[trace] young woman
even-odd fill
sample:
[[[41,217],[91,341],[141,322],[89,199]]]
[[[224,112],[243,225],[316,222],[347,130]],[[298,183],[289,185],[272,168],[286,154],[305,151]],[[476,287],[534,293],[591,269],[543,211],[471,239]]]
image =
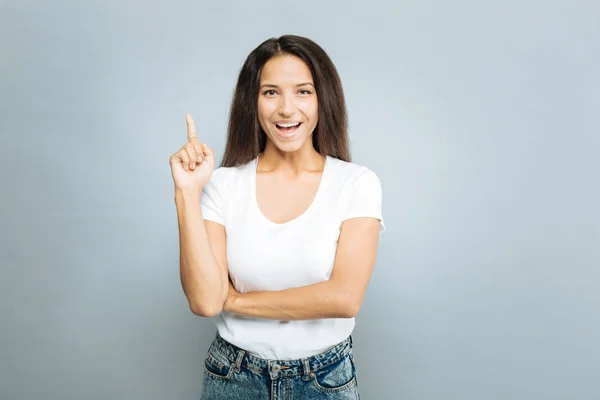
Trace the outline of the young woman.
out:
[[[350,162],[345,101],[339,76],[331,60],[321,47],[307,38],[289,35],[267,40],[250,53],[241,70],[232,102],[225,153],[220,167],[214,171],[214,152],[198,137],[193,118],[187,114],[188,142],[170,158],[180,233],[180,269],[182,285],[193,314],[214,318],[218,331],[204,362],[204,381],[202,399],[359,399],[351,335],[375,262],[379,236],[383,229],[381,184],[376,174],[367,168]]]

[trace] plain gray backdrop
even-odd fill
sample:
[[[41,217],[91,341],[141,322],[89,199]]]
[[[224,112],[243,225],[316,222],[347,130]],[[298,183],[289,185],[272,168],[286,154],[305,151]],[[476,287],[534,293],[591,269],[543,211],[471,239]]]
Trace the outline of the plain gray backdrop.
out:
[[[108,1],[0,1],[0,9],[0,313],[0,398],[4,400],[125,399],[198,399],[201,389],[203,359],[216,330],[212,321],[192,315],[179,282],[177,220],[168,158],[186,142],[185,112],[193,114],[201,139],[215,149],[220,162],[224,147],[229,105],[239,69],[248,53],[265,39],[289,33],[307,36],[323,46],[338,67],[347,96],[353,161],[373,169],[383,181],[386,232],[382,235],[377,263],[354,333],[359,384],[365,400],[600,399],[600,179],[600,3],[593,1],[313,1],[294,2]]]

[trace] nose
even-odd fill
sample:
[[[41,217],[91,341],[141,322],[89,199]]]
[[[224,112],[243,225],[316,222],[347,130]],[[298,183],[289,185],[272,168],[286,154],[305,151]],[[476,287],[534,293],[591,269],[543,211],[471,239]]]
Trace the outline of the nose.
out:
[[[280,95],[280,100],[278,112],[282,117],[288,117],[294,114],[296,108],[295,106],[294,99],[293,95],[282,95],[281,97]]]

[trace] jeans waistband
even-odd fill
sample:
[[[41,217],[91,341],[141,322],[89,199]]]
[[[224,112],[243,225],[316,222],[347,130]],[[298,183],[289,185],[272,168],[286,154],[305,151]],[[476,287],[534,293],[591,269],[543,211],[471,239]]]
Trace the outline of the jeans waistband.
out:
[[[312,371],[316,371],[332,364],[340,360],[352,351],[352,335],[349,336],[341,342],[315,355],[309,357],[297,359],[271,360],[261,358],[249,353],[224,339],[217,333],[209,351],[213,350],[217,351],[226,357],[234,364],[233,366],[238,372],[242,366],[256,373],[274,376],[275,375],[287,376],[300,375],[309,375]]]

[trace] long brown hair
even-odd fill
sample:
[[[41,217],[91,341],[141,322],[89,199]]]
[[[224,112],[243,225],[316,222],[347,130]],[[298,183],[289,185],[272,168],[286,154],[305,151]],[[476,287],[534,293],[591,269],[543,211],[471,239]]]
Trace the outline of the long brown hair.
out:
[[[266,144],[266,135],[259,123],[257,109],[261,70],[266,62],[274,56],[286,54],[298,57],[306,63],[312,73],[318,100],[318,121],[313,133],[313,147],[322,155],[328,155],[344,161],[351,161],[347,128],[347,114],[344,95],[339,75],[333,63],[325,51],[313,41],[304,37],[292,35],[287,35],[266,40],[250,53],[240,71],[230,110],[227,141],[221,167],[236,167],[251,161],[264,151]]]

